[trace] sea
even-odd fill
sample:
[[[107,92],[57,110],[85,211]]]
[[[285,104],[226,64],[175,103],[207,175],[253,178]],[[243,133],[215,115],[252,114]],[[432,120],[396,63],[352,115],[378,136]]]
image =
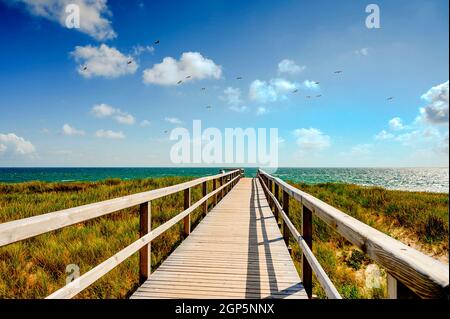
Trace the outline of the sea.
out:
[[[449,168],[279,168],[269,173],[284,180],[313,184],[331,182],[349,183],[367,186],[378,186],[388,189],[412,191],[419,191],[445,193],[449,193]],[[97,181],[109,178],[119,178],[125,180],[155,177],[184,176],[190,176],[194,177],[218,174],[221,168],[165,168],[161,167],[139,168],[126,167],[108,168],[81,167],[77,168],[47,168],[0,168],[0,183],[16,183],[30,181],[65,182],[80,181]],[[258,168],[245,168],[245,176],[255,176]]]

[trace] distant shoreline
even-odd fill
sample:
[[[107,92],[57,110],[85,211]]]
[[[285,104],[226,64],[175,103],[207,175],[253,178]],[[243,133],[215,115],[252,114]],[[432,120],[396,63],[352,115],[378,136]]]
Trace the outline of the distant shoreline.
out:
[[[380,187],[391,190],[439,193],[449,194],[449,168],[443,168],[289,168],[277,168],[277,172],[272,174],[286,181],[309,184],[337,183]],[[67,183],[74,182],[93,182],[113,178],[124,180],[131,180],[164,177],[197,177],[217,174],[221,168],[217,167],[208,168],[204,167],[194,168],[169,168],[151,167],[147,168],[119,167],[113,168],[107,167],[97,168],[93,167],[87,168],[80,167],[66,168],[36,168],[0,168],[0,183],[18,183],[34,181]],[[245,175],[249,177],[256,176],[257,168],[245,168]]]

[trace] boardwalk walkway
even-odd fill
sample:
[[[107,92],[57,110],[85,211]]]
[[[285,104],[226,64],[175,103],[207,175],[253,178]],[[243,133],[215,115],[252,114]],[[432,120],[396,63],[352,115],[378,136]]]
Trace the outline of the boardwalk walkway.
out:
[[[219,202],[189,236],[161,265],[131,297],[136,299],[149,298],[301,298],[308,298],[272,213],[269,207],[259,180],[243,177],[224,199]]]

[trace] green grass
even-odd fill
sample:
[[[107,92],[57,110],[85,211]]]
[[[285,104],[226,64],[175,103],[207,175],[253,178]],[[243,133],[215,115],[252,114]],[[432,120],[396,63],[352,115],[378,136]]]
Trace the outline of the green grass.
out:
[[[425,253],[448,263],[448,236],[449,226],[448,194],[396,191],[388,190],[378,187],[364,187],[350,184],[328,183],[312,185],[290,183],[294,186],[318,198],[369,225]],[[313,220],[313,252],[341,294],[345,298],[383,298],[387,295],[384,269],[380,269],[382,280],[380,288],[367,288],[365,284],[365,270],[367,266],[373,263],[369,258],[314,215]],[[290,217],[296,226],[301,229],[301,208],[298,202],[290,200]],[[299,247],[292,242],[296,265],[301,269],[301,253]],[[320,297],[324,297],[324,292],[320,287],[317,281],[313,281],[313,292]]]
[[[0,248],[0,298],[43,298],[65,285],[66,265],[77,264],[82,274],[88,271],[137,239],[139,232],[139,206],[102,217]],[[427,253],[448,259],[448,194],[415,193],[403,192],[341,184],[294,185],[370,225],[388,234],[413,245]],[[0,184],[0,223],[32,216],[176,184],[189,180],[188,176],[127,181],[113,179],[97,182],[50,183],[36,182],[16,184]],[[314,218],[313,251],[341,294],[346,298],[380,298],[386,296],[385,285],[378,289],[366,289],[364,283],[364,271],[371,261],[322,222]],[[111,272],[79,294],[76,298],[126,298],[138,286],[138,254],[134,254]],[[152,266],[157,267],[181,242],[182,221],[152,242]],[[152,202],[152,228],[156,227],[182,211],[183,196],[181,192]],[[295,201],[291,201],[290,215],[295,225],[301,230],[301,208]],[[301,253],[298,247],[292,242],[295,264],[301,269]],[[192,203],[201,198],[201,185],[192,190]],[[192,217],[193,227],[201,220],[201,213],[197,210]],[[321,297],[325,296],[318,283],[314,282],[314,293]],[[209,182],[209,191],[213,188]]]

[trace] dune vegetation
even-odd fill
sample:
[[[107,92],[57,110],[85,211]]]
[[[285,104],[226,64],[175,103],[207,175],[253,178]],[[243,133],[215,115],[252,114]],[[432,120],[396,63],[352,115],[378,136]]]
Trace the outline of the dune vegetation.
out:
[[[74,264],[79,266],[81,275],[137,239],[139,232],[139,207],[137,206],[102,217],[0,248],[0,298],[43,298],[65,285],[67,265]],[[448,262],[448,194],[442,194],[390,191],[374,187],[366,187],[344,184],[321,184],[315,185],[293,184],[297,187],[319,198],[370,225],[424,252],[442,260]],[[98,182],[81,182],[59,183],[32,182],[16,184],[0,184],[0,223],[32,216],[180,183],[192,179],[187,177],[171,177],[124,181],[115,178]],[[314,218],[314,234],[313,251],[344,298],[382,298],[386,296],[386,287],[366,289],[364,281],[364,271],[371,262],[366,256],[321,222]],[[138,254],[135,254],[80,294],[76,298],[127,298],[138,285]],[[179,223],[154,241],[152,245],[152,264],[155,269],[181,242],[182,223]],[[181,192],[152,202],[152,228],[156,227],[182,211],[183,196]],[[291,201],[291,219],[301,229],[301,209],[297,202]],[[301,253],[293,242],[293,254],[296,264],[300,270]],[[201,198],[201,186],[192,189],[192,202]],[[192,217],[193,228],[201,219],[201,213],[197,210]],[[319,297],[325,296],[316,281],[313,292]],[[208,189],[212,190],[212,183],[208,183]]]

